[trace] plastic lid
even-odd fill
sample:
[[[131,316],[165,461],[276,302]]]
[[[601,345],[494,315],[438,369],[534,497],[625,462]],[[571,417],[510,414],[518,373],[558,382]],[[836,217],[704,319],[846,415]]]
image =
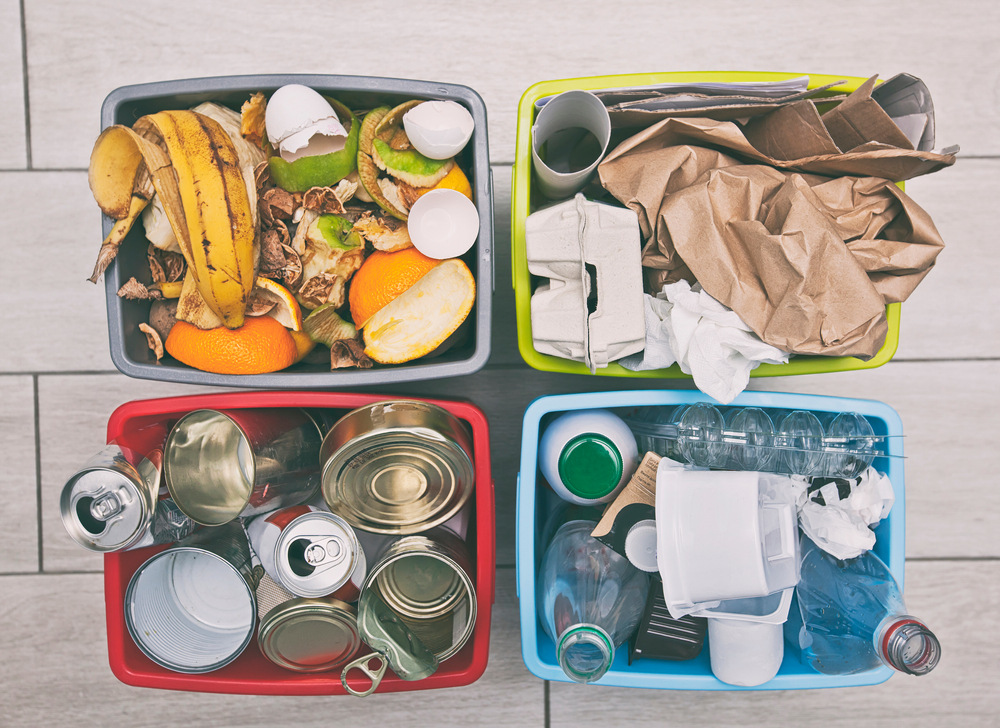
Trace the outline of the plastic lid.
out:
[[[625,554],[632,565],[643,571],[652,573],[658,571],[658,566],[656,554],[656,522],[652,518],[635,523],[630,529],[625,540]]]
[[[622,456],[612,441],[606,437],[595,433],[586,433],[570,440],[562,450],[558,463],[559,476],[566,488],[575,495],[584,499],[598,499],[608,495],[618,486],[624,473]]]

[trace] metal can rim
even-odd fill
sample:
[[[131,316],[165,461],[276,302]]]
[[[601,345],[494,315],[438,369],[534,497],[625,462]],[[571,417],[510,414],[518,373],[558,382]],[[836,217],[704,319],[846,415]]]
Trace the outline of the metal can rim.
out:
[[[349,581],[359,561],[359,552],[362,548],[352,525],[344,518],[338,514],[321,511],[310,511],[294,518],[280,533],[275,543],[274,563],[279,586],[298,597],[307,598],[317,598],[326,596],[336,591]],[[338,583],[329,589],[325,587],[316,591],[298,588],[292,589],[283,577],[287,566],[284,560],[279,557],[281,546],[292,536],[287,535],[289,531],[298,521],[318,520],[340,521],[344,525],[351,538],[352,553],[350,566],[344,578]]]
[[[257,640],[258,646],[264,656],[272,662],[284,668],[298,672],[317,672],[331,670],[346,663],[359,651],[362,642],[357,624],[357,611],[354,606],[334,598],[318,599],[296,597],[279,604],[269,611],[260,621]],[[352,643],[345,657],[339,661],[321,664],[307,669],[282,657],[270,640],[277,628],[286,624],[292,618],[310,616],[326,616],[326,621],[348,627],[348,631],[352,637]]]
[[[73,475],[64,486],[60,498],[60,511],[61,519],[69,535],[79,545],[89,550],[101,553],[105,553],[123,550],[140,541],[153,519],[156,504],[149,494],[149,489],[140,487],[146,483],[137,482],[135,478],[122,470],[106,466],[94,466],[82,469]],[[123,477],[132,487],[140,499],[146,501],[146,509],[139,526],[128,539],[116,545],[103,546],[83,536],[78,530],[79,525],[72,511],[72,488],[84,474],[99,471],[108,472]],[[136,475],[141,478],[137,470]]]

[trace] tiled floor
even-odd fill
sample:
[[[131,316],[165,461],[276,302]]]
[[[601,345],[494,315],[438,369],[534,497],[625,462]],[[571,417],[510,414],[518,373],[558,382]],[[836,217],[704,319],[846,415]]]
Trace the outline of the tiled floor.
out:
[[[0,452],[0,533],[0,726],[318,725],[377,721],[400,725],[769,725],[781,720],[805,726],[999,726],[1000,673],[995,646],[1000,639],[1000,487],[1000,316],[994,283],[1000,263],[994,222],[1000,169],[1000,5],[986,0],[951,4],[842,1],[837,4],[714,0],[699,3],[513,2],[282,2],[136,4],[107,0],[0,0]],[[529,401],[545,393],[644,386],[602,378],[561,377],[528,370],[516,352],[512,294],[509,283],[509,189],[517,100],[525,88],[539,80],[606,73],[713,68],[891,75],[906,70],[926,80],[935,95],[939,143],[963,145],[958,166],[907,185],[908,192],[932,214],[948,245],[935,269],[903,308],[901,343],[896,359],[882,369],[848,374],[754,381],[754,388],[880,398],[900,411],[907,434],[907,604],[937,630],[945,647],[941,667],[924,679],[898,677],[869,689],[746,694],[639,691],[542,683],[528,673],[520,658],[514,574],[513,516],[521,414]],[[86,282],[97,247],[101,219],[87,188],[85,171],[104,95],[120,85],[173,78],[262,72],[342,73],[432,79],[471,85],[487,100],[496,191],[497,281],[492,359],[484,372],[462,379],[394,387],[386,392],[467,396],[486,410],[491,420],[498,531],[498,589],[489,668],[483,680],[465,689],[353,699],[230,697],[134,689],[117,683],[107,665],[100,559],[72,545],[58,521],[57,495],[66,477],[102,443],[107,416],[117,404],[131,399],[190,392],[195,388],[129,380],[114,371],[108,353],[103,291]]]

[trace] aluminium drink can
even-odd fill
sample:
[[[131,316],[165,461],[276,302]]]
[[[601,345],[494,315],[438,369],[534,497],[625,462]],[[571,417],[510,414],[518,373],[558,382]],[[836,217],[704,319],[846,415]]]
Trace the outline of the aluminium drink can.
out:
[[[152,448],[144,454],[114,441],[96,454],[66,482],[60,497],[60,515],[66,531],[80,545],[92,551],[105,552],[119,551],[178,541],[194,531],[198,525],[182,512],[168,496],[161,479],[162,448],[166,433],[166,427],[156,426],[138,433],[129,440]]]
[[[248,523],[247,530],[252,546],[265,570],[276,583],[295,596],[304,597],[332,596],[344,602],[356,602],[366,575],[367,565],[365,554],[353,529],[345,520],[336,515],[308,505],[301,505],[286,508],[259,516]]]

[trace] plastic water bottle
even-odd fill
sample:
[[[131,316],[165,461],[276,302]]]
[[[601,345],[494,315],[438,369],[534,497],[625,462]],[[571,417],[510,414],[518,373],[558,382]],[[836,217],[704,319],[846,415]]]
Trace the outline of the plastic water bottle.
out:
[[[847,562],[838,560],[804,538],[800,581],[796,588],[799,611],[793,610],[785,629],[786,640],[802,649],[802,660],[821,673],[835,675],[852,674],[874,669],[884,664],[907,674],[924,675],[931,671],[940,660],[941,648],[936,636],[919,620],[907,614],[902,594],[888,567],[871,551]]]
[[[649,577],[631,565],[627,559],[589,535],[597,523],[591,520],[573,520],[562,525],[556,532],[543,558],[538,581],[538,608],[544,629],[555,644],[558,663],[567,676],[576,682],[587,683],[600,679],[611,666],[616,649],[627,641],[638,625],[646,602],[649,586]]]

